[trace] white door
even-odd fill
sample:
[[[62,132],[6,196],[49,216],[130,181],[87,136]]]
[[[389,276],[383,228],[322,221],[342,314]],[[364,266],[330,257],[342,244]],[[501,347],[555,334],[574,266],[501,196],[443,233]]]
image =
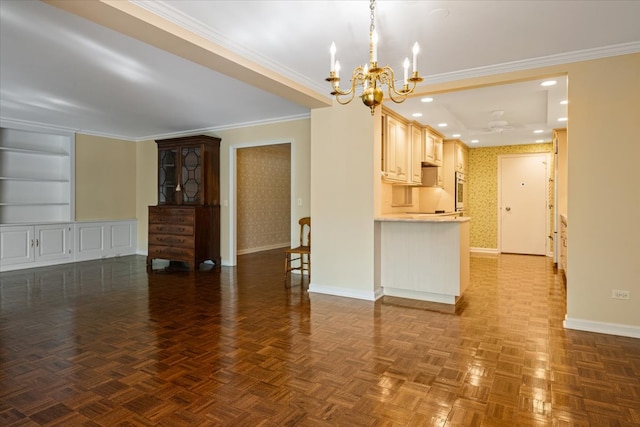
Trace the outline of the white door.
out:
[[[545,255],[548,241],[548,224],[549,220],[548,201],[548,175],[549,157],[546,153],[499,156],[499,222],[500,252],[539,255]]]

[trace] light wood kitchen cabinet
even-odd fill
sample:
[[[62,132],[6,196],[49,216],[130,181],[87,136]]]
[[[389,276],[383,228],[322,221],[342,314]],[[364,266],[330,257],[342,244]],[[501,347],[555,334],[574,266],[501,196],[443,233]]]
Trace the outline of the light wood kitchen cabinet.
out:
[[[444,167],[438,167],[432,166],[423,168],[423,175],[422,186],[437,187],[444,188]]]
[[[432,129],[426,126],[423,130],[424,147],[422,161],[433,166],[443,166],[443,138]]]
[[[383,130],[383,178],[388,181],[397,182],[408,183],[410,164],[409,156],[410,152],[408,137],[408,126],[406,123],[392,115],[388,113],[384,115]]]
[[[468,153],[468,149],[461,141],[457,140],[455,141],[454,158],[454,167],[456,172],[467,173]]]
[[[411,144],[411,176],[410,180],[412,184],[420,185],[422,181],[422,169],[423,147],[423,135],[422,128],[416,124],[410,124]]]

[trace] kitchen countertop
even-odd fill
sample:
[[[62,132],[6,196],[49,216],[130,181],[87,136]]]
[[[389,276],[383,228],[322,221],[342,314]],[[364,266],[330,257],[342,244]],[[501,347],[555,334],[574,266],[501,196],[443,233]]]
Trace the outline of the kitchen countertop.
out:
[[[437,222],[458,223],[470,221],[471,217],[462,217],[455,213],[434,214],[418,213],[406,213],[402,214],[387,214],[378,216],[373,219],[376,221],[399,222]]]

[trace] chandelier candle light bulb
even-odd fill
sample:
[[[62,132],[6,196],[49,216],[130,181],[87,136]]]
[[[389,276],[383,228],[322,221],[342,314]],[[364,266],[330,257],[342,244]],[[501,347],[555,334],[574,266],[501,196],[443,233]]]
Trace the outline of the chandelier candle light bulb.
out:
[[[334,42],[333,41],[330,47],[331,63],[331,67],[330,69],[332,72],[335,71],[335,59],[336,47]]]
[[[375,0],[370,0],[369,60],[368,64],[356,67],[353,71],[351,81],[351,87],[346,90],[340,89],[340,80],[339,75],[340,67],[339,62],[335,60],[336,47],[334,42],[330,45],[331,62],[330,75],[326,79],[332,86],[333,90],[330,94],[335,96],[339,104],[348,104],[355,96],[357,86],[362,86],[361,100],[369,107],[373,116],[377,106],[381,105],[384,95],[381,87],[386,84],[388,97],[394,102],[401,103],[413,92],[418,83],[422,82],[423,78],[418,76],[417,65],[417,55],[419,51],[419,46],[417,42],[412,47],[413,58],[413,73],[409,77],[409,69],[410,63],[408,57],[403,62],[404,79],[402,88],[396,90],[394,71],[390,66],[379,67],[377,54],[378,36],[375,30]]]
[[[376,31],[375,30],[371,33],[370,38],[371,42],[371,62],[373,63],[377,63],[377,50],[378,36]]]
[[[408,75],[409,63],[409,59],[407,58],[406,57],[403,63],[404,75],[404,86],[408,86]]]

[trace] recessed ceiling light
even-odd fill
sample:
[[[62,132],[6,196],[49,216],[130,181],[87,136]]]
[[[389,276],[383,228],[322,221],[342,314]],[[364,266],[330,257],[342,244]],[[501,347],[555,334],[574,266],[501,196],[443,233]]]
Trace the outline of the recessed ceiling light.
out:
[[[449,125],[446,123],[440,123],[439,122],[438,127],[446,127]]]
[[[414,113],[413,112],[412,117],[422,117],[423,115],[424,114],[417,112],[419,113]]]
[[[564,117],[560,118],[557,120],[560,122],[564,122],[568,120],[568,118]]]
[[[536,143],[542,143],[545,141],[543,139],[540,139],[536,140]]]
[[[568,100],[563,100],[559,103],[562,105],[566,105],[568,104]]]
[[[558,83],[554,80],[549,80],[541,83],[541,86],[547,87],[548,86],[552,86]]]
[[[425,97],[421,99],[421,103],[422,102],[426,103],[433,102],[434,99],[431,97]]]
[[[451,136],[454,138],[458,138],[462,135],[458,133],[454,134]]]
[[[474,139],[469,142],[473,143],[477,143],[480,141],[478,139]]]
[[[536,130],[534,130],[534,133],[537,134],[543,133],[544,131],[540,129]]]

